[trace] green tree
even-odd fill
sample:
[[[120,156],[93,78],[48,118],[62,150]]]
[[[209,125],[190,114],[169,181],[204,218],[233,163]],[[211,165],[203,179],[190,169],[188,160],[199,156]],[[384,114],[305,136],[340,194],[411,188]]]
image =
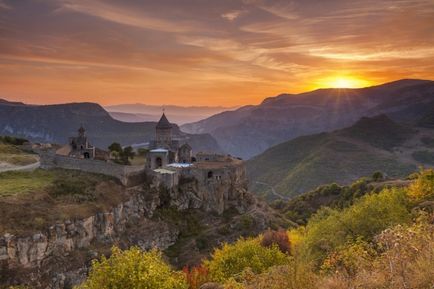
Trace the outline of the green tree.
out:
[[[111,144],[108,148],[110,152],[116,152],[120,154],[121,152],[122,154],[122,148],[120,144],[116,142],[115,142]]]
[[[382,181],[384,178],[384,176],[382,172],[378,171],[377,171],[372,175],[372,179],[375,181]]]
[[[118,248],[114,247],[110,258],[103,257],[100,261],[97,260],[92,263],[92,267],[87,280],[75,289],[99,289],[106,288],[139,289],[187,289],[188,287],[184,275],[180,272],[173,271],[163,260],[160,252],[156,250],[145,252],[136,247],[123,251]]]
[[[137,152],[137,156],[138,155],[143,157],[147,155],[146,154],[150,151],[148,149],[144,148],[139,148]]]
[[[135,152],[134,152],[132,147],[130,146],[126,147],[121,151],[120,155],[120,159],[119,160],[121,164],[128,165],[130,164],[130,162],[129,160],[135,157]]]

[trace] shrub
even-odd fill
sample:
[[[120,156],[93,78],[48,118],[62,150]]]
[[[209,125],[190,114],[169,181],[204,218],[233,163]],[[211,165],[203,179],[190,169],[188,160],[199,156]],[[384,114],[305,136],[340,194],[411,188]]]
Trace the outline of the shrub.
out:
[[[268,230],[263,236],[261,240],[261,245],[268,248],[272,247],[274,245],[278,246],[281,252],[288,254],[291,252],[291,246],[290,241],[286,232],[287,231],[279,230],[281,231],[276,231]]]
[[[76,289],[124,288],[122,289],[134,289],[138,288],[149,289],[184,289],[188,288],[184,275],[179,272],[174,272],[163,260],[160,252],[153,250],[145,252],[136,247],[123,251],[114,247],[110,258],[103,257],[100,261],[97,260],[92,263],[92,267],[87,280],[80,286]]]
[[[399,225],[385,230],[375,238],[375,246],[379,251],[377,256],[370,262],[360,262],[353,264],[357,269],[356,274],[351,276],[343,274],[340,270],[327,275],[318,282],[318,288],[330,289],[349,288],[381,288],[385,289],[406,288],[422,289],[427,288],[433,288],[434,284],[434,226],[424,222],[419,222],[411,226]]]
[[[250,268],[254,274],[262,273],[272,266],[281,265],[288,263],[289,259],[287,255],[281,252],[277,246],[273,246],[269,248],[261,246],[259,239],[248,238],[250,239],[239,239],[235,244],[224,244],[222,248],[216,249],[213,253],[210,260],[203,262],[209,271],[211,280],[218,282],[221,282],[227,280],[232,277],[236,278],[241,276],[241,275],[245,269]]]
[[[318,279],[313,271],[308,265],[301,263],[291,262],[291,264],[282,266],[277,266],[270,268],[270,270],[261,274],[251,276],[242,282],[245,289],[313,289],[322,288],[321,286],[317,286],[316,281]]]
[[[353,205],[343,210],[323,209],[311,218],[306,228],[306,235],[302,245],[304,253],[308,255],[308,258],[320,265],[326,256],[348,242],[348,240],[355,240],[359,237],[367,241],[371,240],[376,234],[389,227],[397,224],[406,223],[411,220],[411,215],[407,207],[407,201],[405,191],[398,189],[385,189],[378,194],[372,194],[366,195],[360,199]]]
[[[372,175],[372,179],[375,181],[382,181],[384,178],[384,176],[382,172],[378,171],[376,172]]]
[[[354,242],[350,242],[338,248],[333,252],[327,256],[321,267],[321,271],[328,273],[339,272],[347,276],[355,276],[357,272],[359,267],[366,266],[372,263],[375,252],[368,243],[360,239],[359,239]]]
[[[411,200],[417,202],[434,198],[434,172],[433,168],[428,170],[421,171],[416,175],[416,179],[413,182],[408,189],[408,194]]]
[[[28,142],[28,140],[20,138],[18,138],[10,136],[0,136],[0,143],[8,144],[13,145],[22,145],[27,142]]]
[[[241,215],[240,221],[241,229],[248,230],[252,227],[254,223],[254,219],[251,216],[247,215],[243,215],[242,217]]]
[[[201,265],[196,267],[188,268],[187,266],[183,268],[183,271],[186,277],[187,282],[189,286],[189,289],[197,289],[201,288],[201,285],[205,284],[208,280],[208,269]]]

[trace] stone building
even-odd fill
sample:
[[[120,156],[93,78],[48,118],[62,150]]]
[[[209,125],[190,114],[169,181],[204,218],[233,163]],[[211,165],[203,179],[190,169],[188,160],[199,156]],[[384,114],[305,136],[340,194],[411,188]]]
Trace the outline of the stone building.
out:
[[[148,168],[152,169],[156,169],[161,168],[173,163],[191,163],[192,159],[192,150],[191,146],[187,144],[179,145],[179,141],[173,139],[172,130],[172,126],[168,120],[164,113],[163,113],[159,121],[156,126],[156,130],[155,139],[150,142],[148,155],[147,160]]]
[[[78,130],[78,135],[74,137],[69,137],[68,144],[56,151],[57,154],[71,157],[75,158],[94,159],[95,157],[96,151],[95,147],[90,144],[86,135],[86,131],[82,125]]]
[[[74,137],[69,137],[68,144],[62,147],[56,151],[56,154],[81,159],[92,159],[105,160],[109,159],[109,153],[103,150],[99,149],[92,145],[90,143],[86,135],[86,131],[84,127],[80,126],[78,130],[78,135]]]

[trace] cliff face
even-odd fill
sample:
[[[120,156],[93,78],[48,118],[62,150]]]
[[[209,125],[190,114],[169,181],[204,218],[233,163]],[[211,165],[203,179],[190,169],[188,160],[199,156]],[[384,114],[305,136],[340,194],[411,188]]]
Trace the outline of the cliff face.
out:
[[[6,232],[0,238],[0,284],[25,284],[37,288],[68,288],[84,280],[91,260],[103,254],[108,254],[110,246],[115,245],[125,248],[135,245],[145,250],[155,247],[165,250],[176,242],[180,233],[179,228],[159,217],[153,216],[158,208],[171,208],[180,211],[191,209],[207,212],[213,211],[219,213],[231,207],[241,211],[254,202],[246,197],[246,183],[244,167],[240,166],[220,172],[225,174],[218,178],[209,178],[205,175],[206,171],[196,171],[188,177],[183,176],[177,185],[170,188],[165,187],[157,178],[149,178],[143,186],[135,187],[128,190],[130,198],[126,201],[115,206],[109,210],[81,219],[60,221],[45,230],[28,235],[20,236],[13,235]],[[218,169],[213,172],[218,173]]]
[[[76,274],[72,274],[70,270],[75,267],[82,268],[88,260],[81,261],[90,257],[95,257],[89,249],[96,246],[110,246],[114,244],[123,245],[137,245],[144,249],[149,249],[153,247],[164,249],[173,244],[177,240],[178,232],[164,224],[150,218],[158,205],[158,199],[146,194],[139,190],[131,190],[131,197],[128,201],[118,205],[107,212],[102,212],[84,219],[72,220],[57,223],[51,226],[44,232],[38,232],[30,236],[15,236],[7,233],[0,237],[0,259],[3,273],[1,283],[11,284],[17,282],[21,282],[42,288],[63,288],[65,284],[75,283],[85,276],[86,270],[78,270]],[[139,236],[135,235],[135,239],[127,238],[129,227],[136,223],[148,230]],[[71,263],[63,266],[57,266],[56,262],[60,260],[64,261],[70,259]],[[87,256],[80,256],[79,260],[75,260],[74,256],[77,252],[81,253],[85,252]]]
[[[200,209],[209,212],[215,212],[220,215],[227,209],[232,207],[236,208],[239,212],[243,212],[249,204],[245,196],[247,193],[247,183],[245,166],[241,163],[233,163],[216,167],[211,165],[206,167],[206,165],[193,168],[189,170],[182,170],[179,174],[177,184],[170,191],[170,195],[171,205],[176,207],[181,210],[186,209]]]

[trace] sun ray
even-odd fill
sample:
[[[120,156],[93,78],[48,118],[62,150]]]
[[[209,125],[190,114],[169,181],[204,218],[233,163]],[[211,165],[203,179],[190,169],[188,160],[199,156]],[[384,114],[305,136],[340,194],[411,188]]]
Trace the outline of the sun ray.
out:
[[[336,75],[334,76],[326,77],[318,80],[314,85],[318,88],[356,88],[365,87],[371,85],[371,82],[368,81],[354,76],[344,75]]]

